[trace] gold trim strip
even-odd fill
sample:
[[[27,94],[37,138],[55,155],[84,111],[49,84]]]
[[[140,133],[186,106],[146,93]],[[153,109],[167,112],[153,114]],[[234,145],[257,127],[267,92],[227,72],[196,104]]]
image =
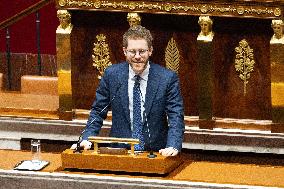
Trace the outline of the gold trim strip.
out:
[[[219,15],[244,16],[257,17],[278,18],[282,15],[281,8],[276,6],[272,7],[267,7],[264,5],[256,5],[252,6],[227,4],[215,4],[213,5],[208,3],[178,2],[164,3],[166,2],[156,2],[126,1],[119,1],[121,2],[113,1],[108,1],[86,0],[57,0],[57,4],[59,5],[59,8],[78,8],[99,9],[103,10],[108,9],[118,11],[151,11],[159,13],[166,13],[189,14],[194,14]]]

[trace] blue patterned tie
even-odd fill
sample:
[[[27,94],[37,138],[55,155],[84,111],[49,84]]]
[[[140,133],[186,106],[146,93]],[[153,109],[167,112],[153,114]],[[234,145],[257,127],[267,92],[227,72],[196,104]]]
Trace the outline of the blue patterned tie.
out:
[[[141,105],[140,86],[140,81],[141,77],[138,75],[136,75],[135,78],[135,83],[133,89],[133,128],[132,137],[138,139],[139,139],[140,142],[141,143],[134,146],[135,150],[142,151],[140,150],[144,150],[144,146],[145,144],[143,135],[142,130],[142,124],[141,109]]]

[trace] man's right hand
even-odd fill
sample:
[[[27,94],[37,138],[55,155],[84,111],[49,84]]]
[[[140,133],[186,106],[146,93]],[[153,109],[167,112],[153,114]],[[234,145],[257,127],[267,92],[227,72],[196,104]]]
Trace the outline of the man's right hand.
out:
[[[80,144],[80,148],[81,147],[85,150],[89,150],[91,148],[92,144],[91,142],[87,140],[83,140]],[[73,149],[76,149],[77,145],[76,143],[72,145],[71,148],[71,149],[75,150]]]

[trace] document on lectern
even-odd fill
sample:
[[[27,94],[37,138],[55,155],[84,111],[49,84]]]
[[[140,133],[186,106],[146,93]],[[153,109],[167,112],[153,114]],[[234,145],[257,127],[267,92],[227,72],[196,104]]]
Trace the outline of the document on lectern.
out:
[[[42,169],[48,165],[49,163],[48,161],[36,160],[23,160],[14,167],[14,170],[18,170],[33,171],[38,171]]]

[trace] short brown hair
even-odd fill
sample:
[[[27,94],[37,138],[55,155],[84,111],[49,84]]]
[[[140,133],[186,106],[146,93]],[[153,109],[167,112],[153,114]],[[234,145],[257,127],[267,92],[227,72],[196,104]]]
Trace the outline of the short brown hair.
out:
[[[130,27],[125,33],[123,36],[123,47],[127,48],[128,44],[128,39],[145,39],[147,42],[149,48],[153,47],[152,46],[153,37],[152,36],[149,30],[144,27],[140,25],[138,25],[134,27]]]

